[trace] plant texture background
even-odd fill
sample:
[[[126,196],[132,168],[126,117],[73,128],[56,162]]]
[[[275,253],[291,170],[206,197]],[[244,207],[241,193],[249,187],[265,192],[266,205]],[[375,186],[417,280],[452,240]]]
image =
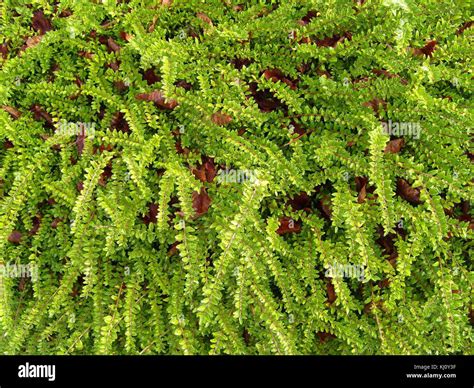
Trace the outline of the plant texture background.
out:
[[[472,159],[472,19],[469,2],[462,0],[359,0],[288,0],[36,1],[4,0],[0,7],[0,351],[8,354],[472,354],[473,327],[472,292]]]

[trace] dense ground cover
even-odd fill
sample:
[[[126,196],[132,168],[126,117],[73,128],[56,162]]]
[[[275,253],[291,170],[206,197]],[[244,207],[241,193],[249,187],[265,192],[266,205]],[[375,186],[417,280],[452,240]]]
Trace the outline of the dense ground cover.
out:
[[[133,1],[9,1],[0,2],[0,327],[0,352],[13,354],[472,354],[473,325],[472,294],[472,172],[472,21],[468,2],[451,0],[383,1],[199,1],[193,0]]]

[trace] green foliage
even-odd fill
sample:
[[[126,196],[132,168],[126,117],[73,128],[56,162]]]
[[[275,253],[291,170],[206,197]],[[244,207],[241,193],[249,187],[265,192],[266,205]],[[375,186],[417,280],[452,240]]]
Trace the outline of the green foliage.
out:
[[[10,0],[0,2],[0,266],[24,265],[37,270],[37,277],[0,272],[0,352],[13,354],[472,354],[473,326],[472,202],[472,30],[468,2],[449,0],[364,1],[332,0],[283,1],[247,0],[102,1],[76,0],[26,2]],[[415,123],[420,133],[384,133],[382,123]],[[363,277],[330,275],[328,270],[335,267],[363,269]],[[82,132],[69,133],[63,123],[81,123]],[[236,180],[235,171],[250,172],[253,179]],[[217,174],[232,170],[235,175],[227,181]]]

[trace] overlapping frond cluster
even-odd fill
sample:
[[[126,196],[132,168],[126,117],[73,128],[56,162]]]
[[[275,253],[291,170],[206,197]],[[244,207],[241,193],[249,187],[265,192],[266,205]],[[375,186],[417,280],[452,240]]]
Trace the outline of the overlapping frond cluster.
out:
[[[305,1],[223,0],[104,1],[74,0],[28,3],[13,0],[0,3],[0,291],[0,351],[6,354],[451,354],[472,353],[474,314],[472,308],[472,185],[472,29],[467,2],[418,0],[394,1],[309,0]]]

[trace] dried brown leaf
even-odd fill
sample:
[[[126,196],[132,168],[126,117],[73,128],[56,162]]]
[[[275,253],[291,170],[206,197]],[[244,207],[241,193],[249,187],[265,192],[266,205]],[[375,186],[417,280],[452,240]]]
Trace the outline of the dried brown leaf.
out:
[[[128,122],[126,121],[124,113],[120,112],[115,112],[112,117],[110,128],[119,131],[126,133],[130,133],[130,128]]]
[[[363,103],[363,107],[364,106],[371,108],[376,114],[378,114],[380,105],[384,108],[382,109],[386,109],[387,105],[387,103],[385,100],[375,97],[375,98],[367,102]]]
[[[119,52],[121,48],[120,47],[118,43],[111,37],[110,36],[107,40],[107,44],[106,44],[109,50],[109,51],[114,52]]]
[[[15,230],[9,235],[8,240],[8,241],[14,244],[20,244],[22,237],[22,233],[16,230]]]
[[[78,155],[82,155],[83,150],[86,136],[85,129],[82,125],[81,127],[81,130],[76,139],[76,144]]]
[[[276,232],[277,234],[282,235],[290,233],[299,233],[301,230],[301,226],[300,222],[298,222],[289,217],[283,217],[280,219],[280,223],[279,227]]]
[[[207,193],[205,188],[203,187],[202,186],[199,193],[195,191],[194,191],[192,195],[193,207],[196,213],[197,218],[198,217],[206,213],[207,213],[212,201],[208,194]]]
[[[426,45],[421,48],[415,48],[414,51],[414,55],[419,56],[423,56],[432,57],[432,55],[435,49],[436,49],[437,41],[435,40],[431,40],[433,41],[429,41]]]
[[[98,181],[98,184],[104,187],[106,186],[108,180],[111,178],[112,174],[112,168],[111,164],[109,164],[105,166],[104,170],[101,174]]]
[[[359,192],[357,201],[359,204],[365,202],[366,196],[366,185],[364,185]]]
[[[312,19],[320,15],[319,14],[317,11],[311,10],[303,17],[303,18],[298,21],[298,24],[302,25],[306,25],[310,23]]]
[[[161,77],[154,72],[156,71],[152,68],[148,69],[143,72],[143,79],[145,79],[148,85],[151,85],[160,81],[161,81]]]
[[[211,120],[212,122],[217,125],[224,125],[224,126],[228,124],[232,121],[232,117],[222,112],[217,112],[213,114],[212,113]]]
[[[143,218],[144,223],[147,225],[150,223],[157,223],[157,217],[158,213],[159,205],[155,203],[150,203],[148,206],[148,211]]]
[[[212,20],[204,13],[202,12],[198,12],[196,15],[199,19],[211,26],[213,26]]]
[[[327,294],[328,298],[327,301],[330,305],[331,304],[337,299],[337,297],[334,286],[332,283],[333,282],[328,281],[326,284]]]
[[[290,199],[290,200],[286,203],[292,207],[293,211],[303,210],[307,212],[311,212],[311,199],[307,193],[303,192],[299,194]]]
[[[193,169],[192,171],[196,178],[202,181],[203,182],[212,182],[216,175],[216,167],[212,158],[204,157],[203,159],[203,163],[198,166],[198,167]]]
[[[457,29],[456,35],[460,35],[461,34],[467,29],[471,27],[474,23],[474,21],[469,21],[464,23],[463,24],[458,30]]]
[[[21,51],[25,51],[26,49],[35,47],[36,46],[41,42],[43,36],[39,35],[38,36],[28,37],[25,43],[21,48]]]
[[[5,42],[1,44],[0,45],[0,54],[3,59],[7,59],[8,53],[9,51],[8,44],[9,43]]]
[[[43,12],[44,11],[39,10],[34,12],[32,20],[32,26],[34,30],[40,33],[40,35],[44,35],[48,31],[52,30],[52,26],[50,22],[45,16]]]
[[[332,204],[330,196],[326,195],[319,201],[317,208],[322,212],[323,216],[329,219],[332,217]]]
[[[385,153],[396,153],[400,152],[404,145],[405,144],[404,139],[400,138],[401,139],[395,139],[388,142],[384,150]]]
[[[8,113],[14,118],[17,119],[21,116],[21,112],[19,111],[15,108],[11,106],[1,106],[2,109]]]
[[[51,226],[51,228],[56,229],[62,221],[62,218],[56,218],[52,221]]]
[[[156,90],[149,93],[143,93],[136,95],[137,100],[150,101],[154,102],[157,107],[168,110],[173,110],[177,105],[178,107],[178,102],[175,100],[171,99],[167,100],[162,92],[158,90]]]
[[[421,204],[422,202],[420,199],[420,191],[418,188],[414,188],[405,180],[400,178],[397,182],[397,194],[409,202],[415,204]]]

